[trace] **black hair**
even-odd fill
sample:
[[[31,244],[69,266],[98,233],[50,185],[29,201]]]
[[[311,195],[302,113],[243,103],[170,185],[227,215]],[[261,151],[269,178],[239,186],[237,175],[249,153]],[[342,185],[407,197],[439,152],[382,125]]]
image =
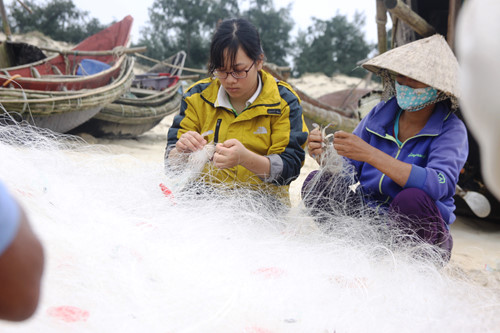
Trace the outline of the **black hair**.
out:
[[[212,74],[218,68],[225,68],[225,63],[224,53],[227,48],[227,56],[230,61],[231,68],[235,62],[236,56],[239,46],[243,49],[247,56],[254,61],[260,60],[263,53],[259,33],[254,25],[244,18],[238,18],[236,19],[227,19],[219,23],[215,32],[212,38],[210,49],[210,57],[208,67],[209,74]]]

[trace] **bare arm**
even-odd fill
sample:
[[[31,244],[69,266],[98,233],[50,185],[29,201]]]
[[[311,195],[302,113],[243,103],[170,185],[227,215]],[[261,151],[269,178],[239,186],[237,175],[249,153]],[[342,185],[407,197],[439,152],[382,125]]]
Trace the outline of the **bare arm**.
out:
[[[358,161],[368,163],[380,171],[402,187],[405,186],[411,173],[412,165],[398,160],[372,146],[357,136],[353,134],[341,131],[337,131],[334,135],[334,147],[339,155]]]
[[[40,290],[40,285],[44,263],[44,258],[43,249],[39,241],[29,226],[27,219],[23,211],[21,211],[20,223],[18,231],[16,236],[10,245],[0,257],[0,318],[15,321],[21,321],[30,317],[35,311],[38,305]]]

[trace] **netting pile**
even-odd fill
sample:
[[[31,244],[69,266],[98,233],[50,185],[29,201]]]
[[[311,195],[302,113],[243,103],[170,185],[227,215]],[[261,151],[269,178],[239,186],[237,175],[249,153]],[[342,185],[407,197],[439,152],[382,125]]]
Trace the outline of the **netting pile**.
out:
[[[114,155],[101,146],[89,146],[78,140],[22,126],[2,126],[0,130],[0,162],[1,178],[27,211],[31,224],[45,247],[46,262],[40,307],[32,319],[22,324],[0,323],[0,330],[11,332],[236,332],[252,333],[307,332],[494,332],[499,326],[500,299],[498,292],[476,285],[432,260],[424,260],[411,248],[397,245],[396,236],[369,211],[357,206],[358,216],[349,216],[340,210],[325,218],[319,229],[307,210],[300,206],[285,210],[268,207],[268,196],[244,191],[223,192],[205,191],[189,186],[179,191],[169,187],[170,183],[182,184],[182,175],[165,175],[163,165],[138,160],[128,155]]]

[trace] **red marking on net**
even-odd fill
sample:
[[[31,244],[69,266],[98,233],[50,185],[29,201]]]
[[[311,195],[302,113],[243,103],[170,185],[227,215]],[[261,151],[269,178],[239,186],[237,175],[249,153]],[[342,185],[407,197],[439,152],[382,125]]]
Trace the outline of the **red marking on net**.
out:
[[[262,275],[266,278],[276,278],[281,277],[284,273],[285,271],[282,269],[275,267],[263,267],[265,268],[260,268],[253,272],[254,274],[258,274]]]
[[[47,314],[52,317],[60,319],[66,322],[71,322],[86,321],[89,317],[89,312],[80,308],[72,306],[59,306],[57,307],[52,307],[47,310]]]
[[[338,284],[345,288],[355,289],[360,288],[365,288],[368,286],[369,282],[367,278],[363,277],[359,277],[349,278],[341,275],[337,275],[330,278],[329,279],[329,280]]]
[[[244,331],[244,333],[273,333],[273,332],[267,329],[259,327],[253,326],[251,327],[246,327]]]
[[[25,197],[29,197],[29,198],[33,197],[33,194],[30,192],[24,191],[20,189],[16,189],[17,191],[18,192]]]
[[[159,186],[161,190],[165,197],[167,197],[172,200],[174,199],[174,196],[172,192],[167,186],[162,183],[160,183]]]
[[[140,222],[136,223],[136,226],[140,227],[151,228],[153,227],[153,224],[146,222]]]

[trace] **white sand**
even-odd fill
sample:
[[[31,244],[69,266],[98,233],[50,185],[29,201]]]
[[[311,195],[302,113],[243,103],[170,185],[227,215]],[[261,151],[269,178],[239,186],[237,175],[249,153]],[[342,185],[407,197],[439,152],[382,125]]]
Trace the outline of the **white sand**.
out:
[[[354,77],[350,77],[342,74],[335,75],[330,77],[322,73],[307,73],[299,78],[293,78],[288,80],[293,86],[303,91],[312,97],[317,98],[329,93],[345,89],[355,88],[376,89],[380,89],[380,86],[372,81],[367,81],[364,79]]]
[[[37,31],[33,31],[25,34],[15,34],[11,36],[11,42],[20,42],[46,48],[66,50],[71,48],[74,46],[70,43],[59,41],[55,41],[41,33]],[[4,33],[0,31],[0,40],[5,40],[6,38]]]

